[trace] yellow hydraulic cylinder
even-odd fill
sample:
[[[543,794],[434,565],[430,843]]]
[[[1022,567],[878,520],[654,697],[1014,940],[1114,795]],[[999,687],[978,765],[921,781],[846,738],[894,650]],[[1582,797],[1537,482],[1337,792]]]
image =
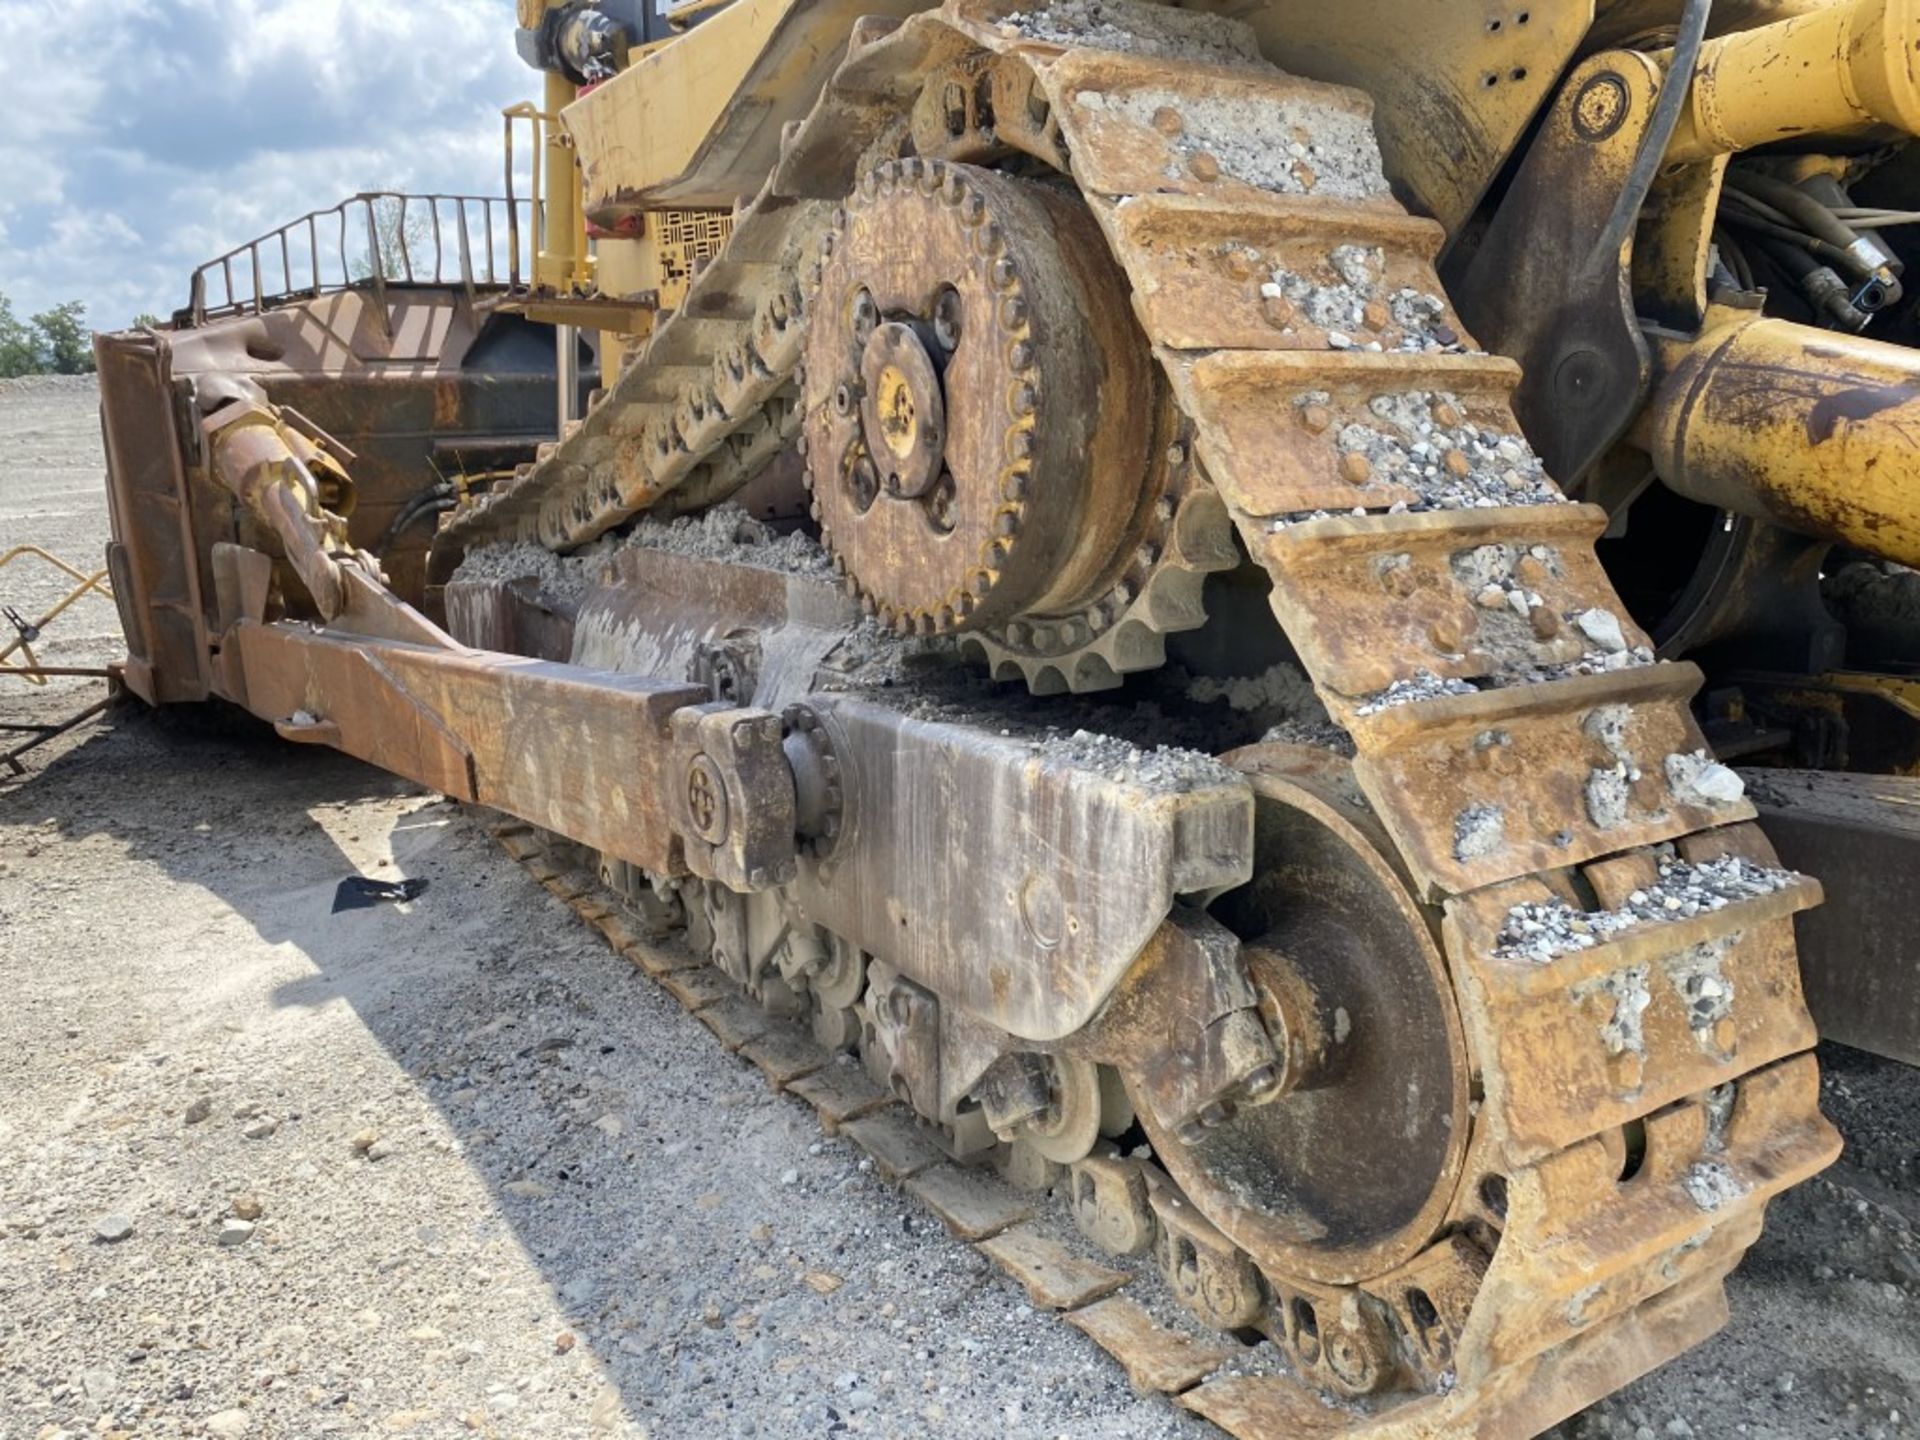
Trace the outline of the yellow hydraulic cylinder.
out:
[[[1835,0],[1813,12],[1710,40],[1702,51],[1687,105],[1666,156],[1669,161],[1695,161],[1772,142],[1814,136],[1850,137],[1885,132],[1920,133],[1920,0]]]
[[[1651,408],[1647,438],[1655,469],[1669,487],[1697,501],[1765,520],[1793,531],[1846,544],[1907,565],[1920,565],[1920,351],[1718,307],[1698,339],[1659,342],[1656,357],[1663,371]]]
[[[338,558],[352,555],[344,515],[352,510],[354,486],[336,459],[290,424],[281,412],[265,402],[241,402],[219,409],[204,425],[213,476],[240,500],[250,518],[277,542],[279,550],[306,587],[322,617],[331,620],[345,608],[349,596]]]

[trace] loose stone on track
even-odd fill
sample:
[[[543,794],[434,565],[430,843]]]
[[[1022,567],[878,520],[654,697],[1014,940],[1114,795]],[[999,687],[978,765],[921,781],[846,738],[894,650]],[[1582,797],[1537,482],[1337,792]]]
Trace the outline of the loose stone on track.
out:
[[[1495,953],[1499,958],[1548,962],[1562,955],[1591,948],[1637,926],[1683,919],[1725,908],[1728,904],[1777,892],[1800,878],[1788,870],[1760,866],[1740,856],[1724,856],[1698,864],[1668,856],[1659,861],[1657,882],[1633,893],[1618,909],[1581,911],[1563,901],[1527,902],[1512,907],[1501,930]]]

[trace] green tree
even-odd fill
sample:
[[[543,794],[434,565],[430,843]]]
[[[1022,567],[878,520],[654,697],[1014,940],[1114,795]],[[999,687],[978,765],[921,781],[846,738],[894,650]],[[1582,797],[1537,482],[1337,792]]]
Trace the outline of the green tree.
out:
[[[39,336],[39,346],[46,368],[57,374],[69,375],[90,374],[96,369],[90,331],[85,320],[85,304],[74,299],[32,317],[30,324]]]
[[[0,378],[9,378],[36,373],[42,368],[35,333],[15,316],[10,301],[0,293]]]
[[[373,219],[371,242],[364,234],[355,234],[348,243],[361,249],[349,261],[350,274],[357,280],[371,278],[374,268],[368,253],[370,248],[377,252],[381,276],[388,281],[403,281],[410,270],[416,279],[432,279],[433,264],[433,219],[428,202],[420,201],[403,206],[401,197],[392,193],[369,191],[362,194],[370,203]],[[348,212],[358,230],[363,224],[363,215],[357,208]]]
[[[150,312],[142,312],[135,316],[129,328],[136,329],[164,329],[168,322],[161,317]]]

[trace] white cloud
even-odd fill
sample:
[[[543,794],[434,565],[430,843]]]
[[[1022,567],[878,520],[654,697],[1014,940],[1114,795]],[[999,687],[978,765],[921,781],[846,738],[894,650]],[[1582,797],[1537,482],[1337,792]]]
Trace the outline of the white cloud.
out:
[[[0,288],[24,315],[79,297],[96,326],[117,327],[141,311],[168,312],[184,303],[193,266],[291,219],[368,187],[490,194],[501,191],[500,108],[537,93],[539,81],[513,54],[511,0],[0,0],[0,93],[8,96],[7,123],[0,127]]]

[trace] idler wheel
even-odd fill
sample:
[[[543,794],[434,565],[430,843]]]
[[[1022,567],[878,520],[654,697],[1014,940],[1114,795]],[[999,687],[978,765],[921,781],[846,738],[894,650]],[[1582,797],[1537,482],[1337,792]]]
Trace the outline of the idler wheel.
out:
[[[1308,746],[1265,745],[1234,753],[1228,760],[1247,772],[1256,794],[1254,880],[1214,902],[1211,913],[1239,935],[1264,1020],[1286,1062],[1283,1080],[1267,1103],[1245,1105],[1184,1141],[1139,1109],[1157,1155],[1194,1205],[1270,1276],[1328,1284],[1363,1283],[1409,1259],[1435,1237],[1460,1182],[1470,1126],[1468,1053],[1445,967],[1427,915],[1415,901],[1343,760]]]

